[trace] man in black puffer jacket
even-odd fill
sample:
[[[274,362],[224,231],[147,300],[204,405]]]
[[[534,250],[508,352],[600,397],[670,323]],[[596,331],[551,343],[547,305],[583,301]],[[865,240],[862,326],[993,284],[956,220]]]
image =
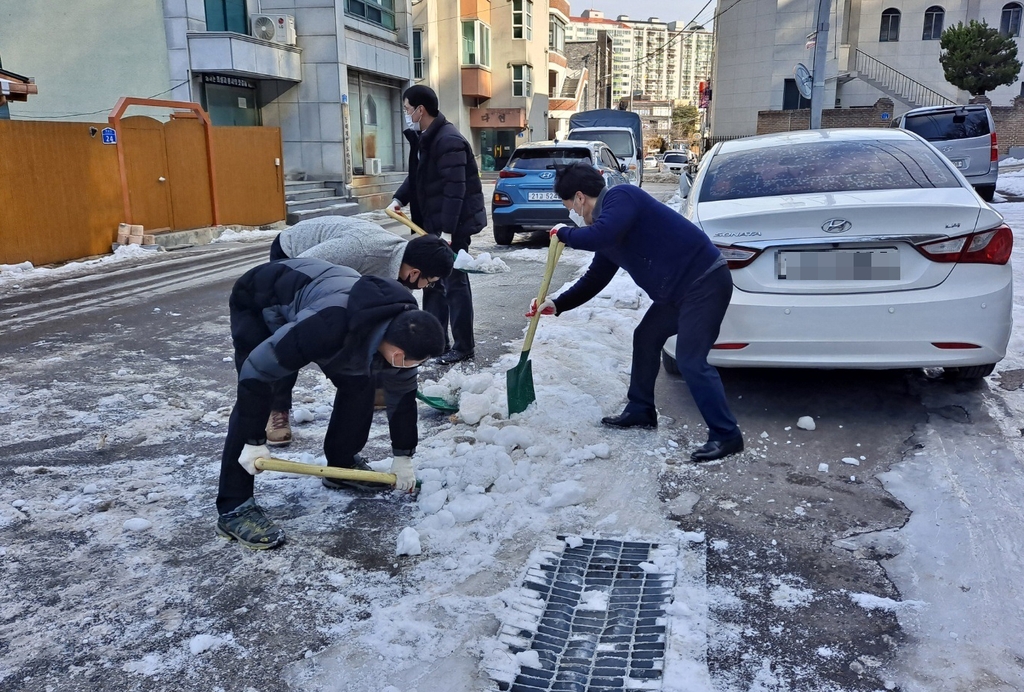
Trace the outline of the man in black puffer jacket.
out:
[[[443,352],[442,329],[434,317],[419,309],[413,295],[395,280],[371,276],[360,276],[355,270],[321,260],[300,258],[269,262],[249,270],[235,283],[229,301],[231,330],[238,381],[236,402],[230,417],[222,458],[217,503],[217,533],[254,549],[274,548],[284,541],[284,534],[254,501],[255,460],[269,455],[265,430],[275,383],[289,378],[309,363],[316,363],[337,388],[333,410],[323,443],[328,466],[369,469],[358,453],[367,442],[373,416],[374,380],[381,379],[386,392],[396,489],[411,490],[416,486],[412,458],[418,441],[416,400],[416,365]],[[337,488],[324,477],[324,486]]]
[[[391,206],[397,211],[409,203],[413,221],[433,235],[450,234],[452,248],[455,252],[468,249],[472,235],[481,231],[487,223],[484,199],[479,174],[471,145],[453,125],[439,112],[437,94],[427,86],[417,85],[405,90],[404,97],[407,128],[405,135],[412,146],[409,175],[397,192]],[[472,294],[467,273],[455,270],[449,277],[435,286],[424,290],[423,309],[437,317],[445,331],[446,351],[438,360],[443,363],[449,364],[472,358],[474,353]],[[453,340],[449,350],[447,336],[449,321]]]

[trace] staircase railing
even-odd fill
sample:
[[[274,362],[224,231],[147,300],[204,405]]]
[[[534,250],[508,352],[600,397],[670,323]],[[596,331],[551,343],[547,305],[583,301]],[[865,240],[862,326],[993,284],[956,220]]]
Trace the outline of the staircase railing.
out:
[[[918,106],[931,106],[956,105],[956,102],[858,49],[854,48],[856,59],[856,68],[857,72],[883,85],[906,100]]]

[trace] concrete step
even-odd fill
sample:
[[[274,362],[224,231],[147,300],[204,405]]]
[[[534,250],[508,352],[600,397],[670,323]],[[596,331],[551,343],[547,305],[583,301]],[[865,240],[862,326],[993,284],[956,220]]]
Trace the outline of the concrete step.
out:
[[[318,199],[330,197],[335,195],[335,190],[332,188],[319,188],[296,191],[286,190],[286,201],[296,201]]]
[[[285,181],[285,189],[286,193],[306,190],[319,189],[324,188],[324,181]]]
[[[393,182],[385,182],[374,184],[366,184],[359,187],[353,187],[350,191],[351,197],[359,197],[376,194],[393,194],[400,186],[403,181],[395,181]]]
[[[287,214],[286,221],[287,225],[293,225],[303,220],[308,219],[334,215],[341,216],[348,216],[353,215],[365,210],[361,209],[359,204],[351,202],[345,202],[312,209],[306,209],[294,211],[290,208]]]
[[[339,196],[330,196],[317,199],[290,201],[286,201],[286,206],[289,213],[292,212],[307,210],[344,203],[348,201],[348,198]]]

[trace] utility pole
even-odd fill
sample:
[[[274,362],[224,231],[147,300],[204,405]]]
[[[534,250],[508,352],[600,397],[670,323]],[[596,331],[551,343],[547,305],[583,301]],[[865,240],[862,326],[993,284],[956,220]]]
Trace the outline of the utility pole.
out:
[[[822,112],[825,95],[825,75],[827,63],[827,54],[831,0],[819,0],[817,14],[817,27],[815,37],[815,45],[813,67],[810,122],[810,129],[821,129]]]

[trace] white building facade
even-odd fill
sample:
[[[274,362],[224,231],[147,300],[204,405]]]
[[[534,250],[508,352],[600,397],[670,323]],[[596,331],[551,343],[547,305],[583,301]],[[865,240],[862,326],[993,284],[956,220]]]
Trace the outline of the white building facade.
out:
[[[958,0],[954,3],[932,0],[838,0],[831,12],[827,54],[825,108],[871,106],[882,96],[893,99],[897,116],[913,107],[967,102],[970,95],[946,82],[939,62],[941,30],[972,19],[984,22],[1019,41],[1024,4],[997,0]],[[716,17],[711,109],[711,134],[713,138],[753,135],[756,131],[758,111],[809,107],[809,103],[799,95],[793,71],[798,62],[813,70],[816,0],[793,0],[783,5],[775,0],[748,0],[720,5]],[[1022,91],[1019,83],[986,94],[995,105],[1007,105]]]

